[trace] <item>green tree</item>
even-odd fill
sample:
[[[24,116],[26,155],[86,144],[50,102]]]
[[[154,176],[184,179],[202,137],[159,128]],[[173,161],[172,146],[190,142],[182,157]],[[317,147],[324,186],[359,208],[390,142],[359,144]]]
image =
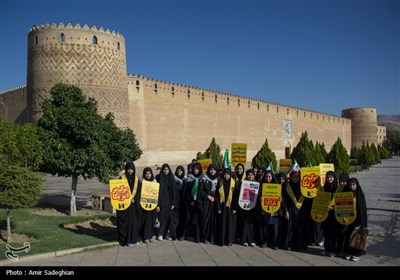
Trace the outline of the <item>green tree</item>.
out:
[[[390,156],[390,151],[386,148],[383,146],[378,148],[380,156],[380,159],[388,159]]]
[[[36,205],[39,199],[42,185],[43,185],[43,175],[33,171],[37,169],[42,159],[42,144],[38,135],[38,131],[35,125],[31,124],[23,125],[14,125],[0,119],[0,206],[7,209],[7,241],[11,241],[11,209],[20,208],[28,208]]]
[[[351,148],[350,157],[352,159],[358,159],[360,154],[360,148],[354,147]]]
[[[42,160],[42,143],[40,139],[39,131],[36,125],[32,124],[17,125],[11,124],[1,119],[0,120],[0,152],[9,162],[11,164],[27,168],[33,170],[38,170]]]
[[[265,142],[261,148],[253,158],[252,161],[252,166],[262,167],[267,168],[271,162],[273,166],[274,170],[277,170],[277,162],[275,153],[270,149],[268,143],[268,139],[266,138]]]
[[[2,207],[13,208],[29,208],[37,204],[40,197],[41,188],[43,183],[43,175],[26,168],[11,164],[3,155],[0,155],[0,204]]]
[[[379,151],[378,150],[374,143],[370,146],[370,147],[373,158],[373,164],[377,163],[379,161],[380,157]]]
[[[361,165],[365,168],[373,164],[374,160],[374,156],[372,152],[368,143],[366,145],[363,141],[363,143],[360,149],[359,158],[358,160]]]
[[[309,162],[313,163],[315,162],[314,157],[314,147],[312,143],[313,142],[308,139],[308,134],[306,130],[304,133],[302,133],[301,137],[298,143],[291,153],[290,158],[295,159],[298,163],[300,167],[305,167]]]
[[[400,131],[392,130],[387,130],[387,135],[385,140],[384,141],[384,147],[386,147],[391,153],[392,154],[396,154],[396,155],[400,154]]]
[[[317,141],[315,145],[315,157],[317,160],[317,166],[320,163],[324,163],[326,162],[328,153],[325,147],[324,143],[320,143]]]
[[[328,154],[328,158],[327,158],[329,163],[333,163],[337,172],[340,173],[345,172],[343,173],[349,174],[350,172],[350,159],[346,149],[343,145],[341,140],[342,139],[338,138],[332,147],[329,153]]]
[[[140,158],[142,152],[131,129],[123,130],[114,125],[112,113],[102,117],[97,111],[97,102],[91,98],[87,99],[78,87],[64,84],[57,84],[49,91],[53,100],[47,100],[42,104],[43,114],[38,124],[42,131],[43,146],[45,155],[42,170],[55,175],[72,177],[70,211],[71,216],[76,214],[76,196],[78,176],[82,176],[84,179],[96,177],[102,182],[106,183],[111,177],[116,175],[123,167],[126,161],[134,161]]]
[[[215,138],[213,137],[211,142],[209,146],[204,153],[198,152],[196,158],[197,160],[204,159],[212,159],[212,162],[216,164],[218,167],[222,166],[222,162],[223,156],[221,153],[221,151],[220,147],[216,142]]]

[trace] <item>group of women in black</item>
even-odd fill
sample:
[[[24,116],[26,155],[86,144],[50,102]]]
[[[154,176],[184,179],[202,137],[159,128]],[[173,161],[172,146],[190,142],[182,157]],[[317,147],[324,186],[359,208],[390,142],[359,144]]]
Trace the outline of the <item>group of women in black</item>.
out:
[[[343,191],[353,191],[357,210],[356,221],[345,227],[336,221],[333,205],[330,208],[328,218],[320,224],[311,220],[311,210],[313,199],[304,197],[300,190],[300,171],[291,172],[289,176],[281,172],[275,175],[273,171],[262,168],[249,169],[245,173],[243,164],[237,165],[233,174],[230,168],[220,169],[213,163],[208,167],[206,174],[203,174],[201,165],[195,161],[187,167],[191,172],[185,176],[184,166],[178,166],[174,174],[168,164],[163,164],[159,173],[155,177],[151,168],[147,167],[143,170],[142,180],[158,182],[160,186],[158,204],[155,210],[147,211],[141,207],[139,201],[141,193],[141,181],[136,179],[134,163],[126,163],[125,173],[133,198],[130,207],[122,211],[117,211],[118,240],[121,245],[132,247],[142,238],[146,244],[152,242],[155,234],[158,240],[186,240],[229,246],[236,242],[245,246],[258,246],[265,248],[306,251],[310,244],[322,244],[323,239],[324,250],[321,254],[333,257],[338,254],[342,254],[349,260],[358,261],[362,252],[348,247],[349,239],[355,227],[367,227],[367,212],[364,194],[357,179],[350,178],[343,173],[337,181],[335,172],[329,171],[326,175],[326,180],[322,191],[333,193]],[[262,183],[278,183],[282,185],[281,208],[275,213],[266,213],[261,206]],[[260,182],[256,207],[250,210],[240,208],[238,202],[241,184],[243,180]]]

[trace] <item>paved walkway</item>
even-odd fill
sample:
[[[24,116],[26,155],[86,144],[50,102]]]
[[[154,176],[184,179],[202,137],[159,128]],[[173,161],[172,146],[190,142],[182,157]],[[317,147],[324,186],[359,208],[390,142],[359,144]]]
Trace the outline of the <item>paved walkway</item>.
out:
[[[400,171],[400,157],[395,157],[371,168],[367,171],[359,172],[353,175],[358,178],[365,193],[367,202],[370,233],[368,254],[361,257],[360,262],[348,261],[338,257],[332,258],[319,256],[322,247],[310,247],[307,253],[279,250],[273,250],[269,248],[254,248],[237,245],[226,247],[194,243],[186,241],[156,241],[148,245],[142,243],[133,248],[121,247],[113,243],[110,248],[91,250],[68,255],[56,254],[39,255],[23,258],[16,262],[4,262],[3,265],[10,266],[400,266]],[[47,182],[46,193],[42,201],[50,201],[52,196],[59,202],[68,205],[68,199],[70,183],[64,179],[49,177]],[[108,190],[106,186],[94,181],[79,181],[78,192],[78,206],[90,206],[90,198],[92,194]]]

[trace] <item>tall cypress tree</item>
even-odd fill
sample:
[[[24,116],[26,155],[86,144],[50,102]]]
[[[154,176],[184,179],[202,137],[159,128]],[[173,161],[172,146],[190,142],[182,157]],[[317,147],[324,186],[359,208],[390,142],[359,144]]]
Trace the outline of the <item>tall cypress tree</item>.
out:
[[[329,163],[333,163],[335,165],[335,169],[337,173],[346,172],[344,173],[349,174],[350,168],[350,159],[346,149],[343,145],[341,140],[342,139],[338,138],[332,147],[329,153],[328,154],[328,161]]]
[[[214,164],[215,162],[218,167],[222,165],[222,161],[223,157],[221,154],[221,149],[219,145],[216,142],[215,138],[213,137],[211,142],[209,146],[204,153],[198,152],[196,158],[197,160],[202,159],[212,159],[212,161]]]
[[[252,161],[252,166],[262,167],[267,168],[271,162],[273,166],[274,170],[277,170],[277,162],[275,153],[270,149],[268,143],[268,139],[266,138],[265,142],[261,148],[253,158]]]

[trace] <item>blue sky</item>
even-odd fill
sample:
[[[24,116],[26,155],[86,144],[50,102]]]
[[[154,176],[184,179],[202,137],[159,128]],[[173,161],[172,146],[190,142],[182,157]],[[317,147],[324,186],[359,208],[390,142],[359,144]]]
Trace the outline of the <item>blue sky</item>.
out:
[[[378,114],[400,114],[399,63],[400,1],[251,1],[101,1],[40,1],[2,0],[0,6],[0,91],[26,84],[27,54],[27,32],[32,25],[60,22],[108,28],[122,34],[126,39],[128,73],[138,74],[157,79],[240,95],[340,116],[342,109],[352,107],[376,107]]]

